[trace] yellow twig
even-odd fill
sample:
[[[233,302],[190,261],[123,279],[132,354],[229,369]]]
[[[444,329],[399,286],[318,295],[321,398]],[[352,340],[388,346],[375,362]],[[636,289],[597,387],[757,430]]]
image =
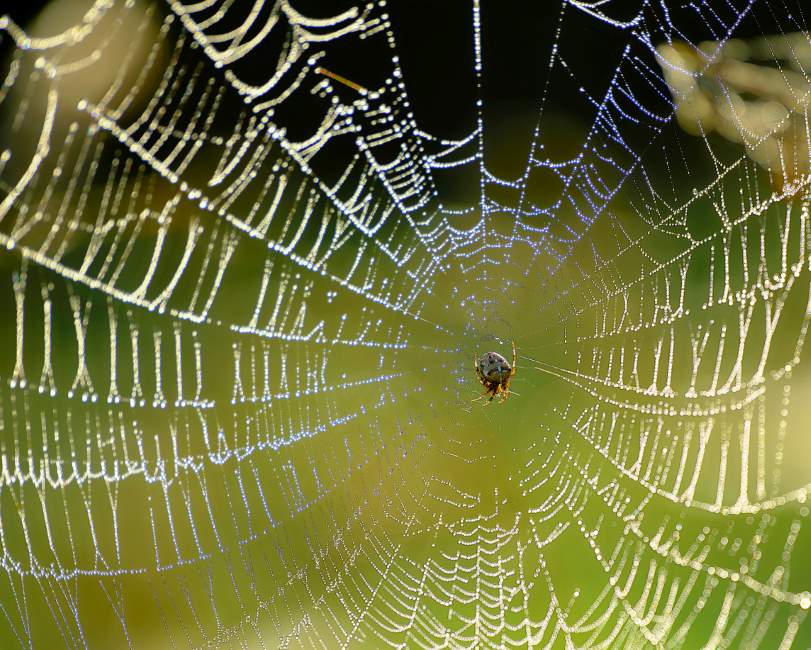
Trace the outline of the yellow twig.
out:
[[[368,92],[366,88],[350,80],[322,67],[316,67],[314,71],[318,74],[321,74],[334,80],[364,95]]]

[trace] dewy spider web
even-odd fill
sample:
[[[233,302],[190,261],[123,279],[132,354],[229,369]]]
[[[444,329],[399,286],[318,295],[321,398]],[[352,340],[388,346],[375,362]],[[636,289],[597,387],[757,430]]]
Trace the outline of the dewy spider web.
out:
[[[10,17],[0,19],[3,43],[0,137],[0,364],[0,534],[2,646],[585,647],[803,647],[811,641],[808,431],[809,360],[805,347],[811,294],[808,155],[809,41],[803,3],[762,2],[565,2],[533,56],[546,63],[529,134],[507,152],[519,171],[507,176],[489,156],[490,60],[510,58],[488,38],[488,22],[504,10],[474,2],[456,15],[469,33],[459,79],[458,134],[424,127],[432,116],[409,95],[411,86],[436,75],[399,47],[409,9],[380,2],[329,9],[288,2],[96,0],[70,19],[21,26]],[[520,350],[513,397],[501,406],[470,405],[479,390],[470,359],[486,347],[507,350],[512,337]],[[589,116],[556,136],[556,109]],[[768,91],[745,85],[768,74],[785,80]],[[433,9],[414,5],[421,26],[430,32]],[[767,54],[760,66],[735,53],[748,47]]]

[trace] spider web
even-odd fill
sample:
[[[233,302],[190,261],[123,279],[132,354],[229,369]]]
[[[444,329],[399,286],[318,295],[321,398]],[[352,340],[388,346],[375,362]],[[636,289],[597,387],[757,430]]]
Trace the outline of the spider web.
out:
[[[0,375],[0,636],[3,646],[461,647],[801,647],[811,641],[808,499],[809,359],[804,347],[811,308],[808,105],[811,40],[801,2],[564,2],[530,50],[540,70],[527,132],[497,149],[498,65],[530,66],[498,48],[494,21],[521,22],[520,12],[471,3],[453,16],[464,28],[455,75],[399,43],[422,32],[430,45],[450,39],[429,7],[278,2],[96,0],[51,28],[0,18],[5,54],[0,91]],[[471,357],[492,347],[507,355],[512,338],[518,349],[515,394],[504,405],[481,408]],[[453,87],[432,106],[419,85]]]

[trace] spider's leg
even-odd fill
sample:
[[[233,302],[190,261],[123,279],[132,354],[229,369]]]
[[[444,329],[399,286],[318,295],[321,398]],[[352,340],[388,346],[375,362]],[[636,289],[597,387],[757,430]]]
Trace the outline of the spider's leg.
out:
[[[516,349],[514,339],[512,341],[512,361],[511,376],[515,374],[516,370]]]

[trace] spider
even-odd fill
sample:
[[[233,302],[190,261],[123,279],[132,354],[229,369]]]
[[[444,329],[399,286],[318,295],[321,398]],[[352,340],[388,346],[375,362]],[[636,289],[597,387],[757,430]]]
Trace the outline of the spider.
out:
[[[516,350],[514,340],[512,346],[512,365],[503,356],[495,352],[488,352],[479,359],[474,355],[474,367],[477,377],[485,389],[485,393],[480,397],[490,396],[488,404],[498,395],[500,403],[504,401],[510,396],[510,385],[512,377],[516,374]]]

